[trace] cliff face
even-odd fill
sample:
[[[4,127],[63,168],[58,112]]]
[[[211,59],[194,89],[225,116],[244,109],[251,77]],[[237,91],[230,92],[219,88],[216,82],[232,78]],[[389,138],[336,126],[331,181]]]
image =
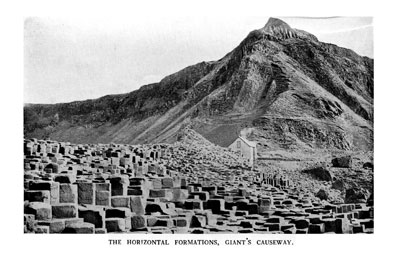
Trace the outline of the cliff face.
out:
[[[52,139],[77,143],[130,143],[171,142],[175,141],[180,128],[188,125],[212,142],[224,146],[229,145],[240,132],[250,139],[257,141],[261,149],[276,149],[295,150],[314,149],[371,150],[373,142],[373,60],[358,55],[353,51],[330,44],[319,42],[316,37],[306,32],[292,28],[281,20],[271,18],[263,28],[253,31],[232,51],[220,60],[213,62],[203,62],[186,68],[165,78],[161,82],[145,86],[128,94],[108,96],[93,100],[52,105],[32,105],[24,108],[24,133],[27,138],[35,137],[40,138],[48,137]]]

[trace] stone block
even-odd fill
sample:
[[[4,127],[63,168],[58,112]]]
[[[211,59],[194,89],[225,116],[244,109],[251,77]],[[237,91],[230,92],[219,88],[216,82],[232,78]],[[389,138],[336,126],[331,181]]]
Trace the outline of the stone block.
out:
[[[61,185],[60,183],[59,194],[59,202],[62,203],[75,203],[75,205],[78,201],[78,190],[77,185],[73,184],[62,183]]]
[[[95,190],[98,191],[106,191],[110,192],[111,190],[111,184],[109,183],[95,183]]]
[[[206,225],[206,216],[200,215],[193,215],[191,219],[190,226],[192,228],[198,228],[205,227]]]
[[[189,225],[189,223],[188,218],[184,217],[178,217],[173,219],[174,223],[174,226],[179,227],[188,227]]]
[[[117,176],[114,176],[110,177],[111,189],[111,196],[127,196],[127,191],[129,183],[129,176],[125,175],[121,175]]]
[[[181,186],[181,177],[179,176],[175,176],[171,177],[173,178],[173,187],[178,188],[182,187]]]
[[[94,234],[95,232],[95,227],[93,224],[85,222],[81,222],[79,223],[74,223],[67,225],[63,232],[63,233],[76,234]]]
[[[287,228],[281,231],[283,231],[284,234],[295,234],[297,233],[297,229],[294,227],[289,227],[291,228]],[[280,228],[282,229],[282,227]]]
[[[355,210],[355,204],[343,204],[342,206],[341,204],[342,213],[346,213],[351,212]]]
[[[113,196],[115,197],[111,197],[111,206],[114,207],[123,207],[130,208],[130,196]]]
[[[149,193],[149,197],[154,198],[165,197],[166,195],[166,190],[164,189],[150,189]]]
[[[144,216],[135,215],[131,217],[131,229],[133,230],[145,228],[147,226],[146,223],[146,217]]]
[[[257,203],[249,203],[247,206],[247,210],[249,214],[258,214],[259,212],[259,207]]]
[[[217,223],[219,219],[220,215],[216,214],[212,214],[211,212],[207,211],[205,215],[206,217],[206,221],[207,225],[212,226],[218,225],[217,224]],[[228,214],[224,213],[224,214],[229,215],[229,212]]]
[[[106,228],[95,228],[95,234],[106,234],[107,232]]]
[[[125,219],[121,218],[109,218],[105,220],[105,222],[107,233],[112,232],[124,232],[126,229],[125,225],[126,223]]]
[[[307,219],[296,219],[291,222],[294,223],[297,229],[304,229],[309,227],[310,223],[311,222]]]
[[[203,210],[203,201],[197,200],[186,200],[184,204],[184,208],[189,210],[193,210],[197,209],[199,210]]]
[[[361,219],[366,219],[373,218],[373,211],[368,209],[366,210],[359,210],[358,213],[358,218]]]
[[[168,208],[166,203],[160,202],[148,202],[145,209],[146,213],[146,214],[150,214],[155,213],[157,212],[161,214],[168,215],[175,213],[172,209]]]
[[[288,224],[286,225],[281,225],[281,232],[282,230],[285,234],[285,230],[293,229],[294,227],[294,233],[296,229],[295,224]],[[291,233],[290,231],[289,233]]]
[[[33,232],[34,228],[37,224],[35,220],[35,215],[31,214],[24,214],[24,224],[26,228],[25,233],[32,232]]]
[[[328,219],[324,219],[320,220],[325,224],[325,232],[336,232],[336,219],[332,218],[326,218]]]
[[[249,202],[250,203],[248,199],[243,199],[242,197],[238,197],[241,199],[238,199],[235,203],[235,204],[237,208],[237,210],[247,210],[248,206]]]
[[[55,174],[59,173],[59,165],[54,163],[50,163],[46,165],[43,170],[47,173],[55,173]]]
[[[173,199],[173,193],[171,189],[150,189],[149,192],[149,197],[152,198],[164,198],[169,201]]]
[[[104,228],[105,226],[105,211],[101,208],[91,207],[93,208],[88,208],[80,207],[78,211],[79,217],[79,218],[83,218],[84,222],[92,223],[95,227],[96,228]]]
[[[93,183],[87,182],[79,182],[81,183],[77,183],[78,189],[78,203],[81,204],[93,205],[95,202],[95,192]]]
[[[172,189],[172,192],[173,196],[172,201],[181,201],[181,202],[185,201],[188,197],[188,191],[184,189],[179,188],[176,188]]]
[[[283,225],[284,223],[285,222],[283,217],[276,216],[272,216],[274,217],[271,217],[267,219],[266,218],[266,223],[277,223]]]
[[[363,220],[359,220],[359,221],[361,225],[365,225],[365,228],[374,228],[374,220],[372,219],[361,219]]]
[[[212,213],[217,214],[224,210],[225,210],[225,200],[223,199],[209,199],[207,202],[207,209],[211,209]]]
[[[202,190],[207,192],[211,195],[216,195],[217,193],[217,186],[204,186],[206,187],[202,187]]]
[[[43,234],[49,234],[49,226],[43,226],[37,225],[34,230],[34,233]]]
[[[321,224],[322,222],[321,216],[315,215],[311,216],[307,219],[309,219],[311,224]]]
[[[296,234],[308,234],[308,229],[296,229]]]
[[[101,191],[96,191],[95,194],[95,204],[98,206],[110,206],[111,202],[111,196],[110,191],[103,190]]]
[[[53,218],[61,219],[66,218],[76,218],[78,215],[78,209],[76,204],[62,204],[58,205],[52,205],[52,214]]]
[[[282,201],[281,204],[282,205],[286,207],[287,208],[293,208],[295,205],[295,201],[292,199],[286,199]]]
[[[30,202],[41,202],[49,204],[50,202],[50,191],[46,190],[40,190],[34,191],[36,190],[31,191],[29,190],[24,192],[24,200],[26,200]]]
[[[131,213],[129,217],[126,217],[125,220],[125,231],[127,231],[131,230],[132,226],[131,225],[131,219],[132,221],[131,217],[130,217],[131,215]]]
[[[174,183],[173,178],[169,177],[163,177],[161,180],[163,190],[164,189],[170,189],[174,187]]]
[[[244,197],[248,197],[250,195],[247,189],[241,188],[239,188],[238,191],[238,195]]]
[[[360,224],[356,225],[353,225],[352,228],[353,234],[361,233],[365,233],[365,225],[361,225]]]
[[[195,228],[193,229],[192,229],[190,233],[193,234],[207,234],[211,232],[207,229],[201,228]]]
[[[154,226],[157,226],[166,227],[170,228],[174,226],[174,223],[172,219],[162,218],[158,218]]]
[[[161,178],[152,178],[151,181],[151,185],[152,189],[161,189],[162,187],[162,182]]]
[[[240,221],[239,226],[246,229],[248,228],[252,229],[250,228],[254,228],[254,221],[245,220],[241,220],[243,221]]]
[[[130,200],[129,203],[131,212],[134,214],[139,215],[144,215],[146,206],[146,201],[140,196],[129,196]]]
[[[71,224],[79,223],[83,223],[84,221],[84,219],[82,218],[69,218],[67,219],[62,219],[65,221],[65,225],[67,226]]]
[[[158,219],[157,217],[153,216],[146,216],[146,222],[148,227],[153,227],[156,223]]]
[[[105,214],[106,218],[124,218],[131,217],[132,213],[131,213],[130,209],[126,208],[108,208],[107,210],[106,208]]]
[[[52,217],[52,209],[51,205],[46,203],[40,202],[30,202],[25,208],[25,214],[30,214],[34,215],[36,220],[50,220]]]
[[[188,182],[186,178],[185,179],[184,177],[180,179],[180,187],[185,188],[188,186]]]
[[[325,232],[325,226],[322,222],[321,224],[310,224],[308,229],[308,233],[313,234],[320,234]]]
[[[59,184],[58,182],[42,181],[32,181],[30,182],[29,183],[29,190],[46,190],[50,191],[50,204],[55,204],[59,203]]]
[[[52,219],[54,220],[44,221],[40,221],[39,220],[38,225],[44,226],[48,226],[49,228],[49,233],[62,233],[65,228],[65,221],[61,219]]]
[[[267,229],[272,232],[273,231],[280,231],[281,227],[282,226],[278,223],[266,223],[262,226],[269,228]]]
[[[346,218],[337,218],[335,221],[335,227],[336,225],[335,233],[342,234],[349,234],[351,230],[350,221]]]
[[[192,192],[189,194],[189,198],[195,198],[193,197],[198,196],[199,199],[203,201],[208,201],[210,198],[210,194],[208,192],[198,191],[196,192]]]
[[[54,181],[57,182],[62,183],[66,183],[71,184],[76,182],[76,178],[77,179],[75,174],[58,174],[54,176]]]
[[[144,196],[146,195],[143,189],[142,190],[142,186],[128,186],[127,195],[130,196]]]
[[[146,185],[147,182],[145,178],[133,177],[129,179],[129,185],[132,186],[139,186]]]
[[[267,197],[265,198],[261,198],[258,200],[259,208],[259,213],[265,213],[269,211],[270,211],[274,204],[273,203],[273,198],[271,197]]]

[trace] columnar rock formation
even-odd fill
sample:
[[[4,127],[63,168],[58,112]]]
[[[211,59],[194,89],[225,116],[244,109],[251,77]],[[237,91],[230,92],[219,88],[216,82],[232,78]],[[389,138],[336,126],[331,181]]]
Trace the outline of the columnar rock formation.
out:
[[[373,232],[373,206],[361,203],[334,205],[304,192],[300,192],[285,175],[250,170],[245,161],[236,154],[220,147],[213,146],[204,140],[203,147],[186,143],[193,136],[183,137],[185,142],[169,145],[134,146],[130,145],[80,145],[32,139],[24,141],[24,187],[25,209],[24,222],[25,232],[44,233],[103,233],[120,232],[159,233],[326,233],[352,233]]]

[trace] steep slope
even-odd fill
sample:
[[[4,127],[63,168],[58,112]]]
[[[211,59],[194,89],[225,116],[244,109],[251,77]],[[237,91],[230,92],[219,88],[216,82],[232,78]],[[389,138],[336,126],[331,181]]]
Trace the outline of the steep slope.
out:
[[[251,32],[234,50],[218,61],[212,62],[203,62],[187,68],[163,79],[160,83],[148,85],[128,94],[103,97],[95,100],[52,105],[32,105],[24,108],[25,121],[24,128],[26,137],[49,137],[56,140],[83,143],[111,142],[126,143],[171,142],[176,141],[178,130],[188,125],[212,142],[224,146],[229,145],[240,132],[258,143],[261,151],[274,149],[297,150],[333,149],[350,150],[356,149],[371,150],[373,142],[373,60],[358,55],[353,51],[330,44],[319,42],[316,37],[304,31],[294,29],[279,19],[271,18],[263,28]]]

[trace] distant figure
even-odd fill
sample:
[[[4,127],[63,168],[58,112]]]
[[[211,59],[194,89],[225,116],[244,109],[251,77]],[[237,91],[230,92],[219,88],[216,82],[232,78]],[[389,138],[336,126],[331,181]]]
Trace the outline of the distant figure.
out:
[[[256,143],[248,140],[243,137],[239,136],[230,146],[229,144],[229,148],[235,151],[238,151],[244,158],[248,159],[250,166],[253,167],[256,163],[257,156],[257,152]]]

